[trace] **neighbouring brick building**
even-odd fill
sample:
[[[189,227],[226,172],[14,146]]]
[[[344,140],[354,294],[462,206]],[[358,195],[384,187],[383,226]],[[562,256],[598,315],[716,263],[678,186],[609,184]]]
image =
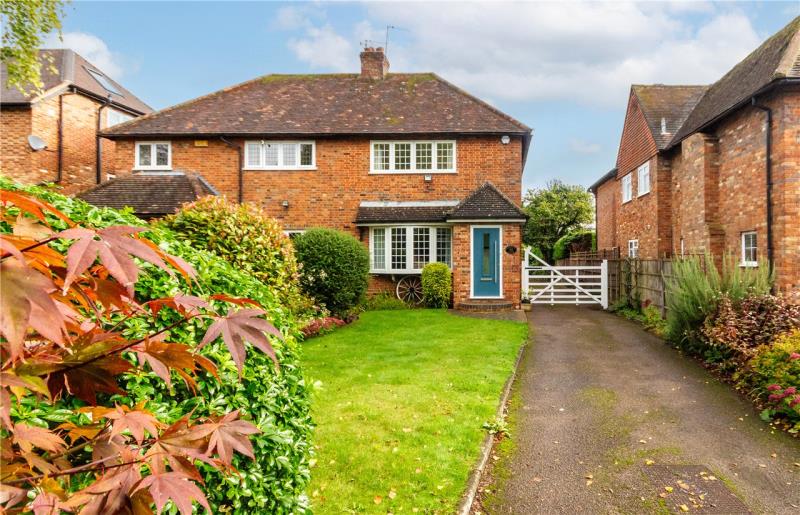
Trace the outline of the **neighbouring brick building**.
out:
[[[619,248],[624,257],[654,258],[706,253],[718,256],[729,254],[738,257],[742,266],[756,266],[760,259],[770,259],[777,273],[777,287],[783,291],[800,291],[800,16],[765,42],[717,82],[709,86],[633,85],[631,91],[615,169],[608,173],[589,188],[596,196],[598,248]]]
[[[388,73],[388,61],[382,49],[367,48],[361,55],[361,74],[267,75],[105,130],[102,135],[116,143],[116,163],[111,167],[118,183],[126,177],[169,177],[182,174],[198,174],[216,191],[230,199],[258,204],[282,223],[288,233],[323,226],[351,232],[370,248],[373,290],[398,288],[412,296],[418,287],[418,274],[426,262],[443,261],[452,266],[455,306],[493,308],[520,306],[521,228],[526,216],[520,211],[523,169],[531,138],[530,128],[431,73]],[[98,187],[91,202],[111,206],[114,194],[103,195]]]
[[[103,170],[109,170],[114,160],[114,142],[98,138],[98,129],[106,128],[152,111],[148,106],[96,67],[71,50],[41,50],[43,88],[41,92],[27,94],[6,85],[6,67],[3,63],[0,90],[0,172],[24,184],[52,182],[60,185],[65,193],[71,194],[94,186],[104,179]]]

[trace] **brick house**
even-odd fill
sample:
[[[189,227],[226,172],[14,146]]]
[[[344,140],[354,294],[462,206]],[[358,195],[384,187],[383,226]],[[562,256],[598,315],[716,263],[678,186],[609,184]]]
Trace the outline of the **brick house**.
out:
[[[197,173],[217,192],[233,200],[259,204],[290,233],[321,226],[344,230],[359,238],[371,251],[371,290],[416,291],[419,272],[426,262],[442,261],[453,267],[455,306],[494,309],[520,306],[521,226],[526,218],[520,207],[523,169],[531,138],[530,128],[431,73],[388,73],[389,63],[382,49],[369,48],[361,53],[361,74],[267,75],[163,110],[103,131],[103,136],[116,143],[116,161],[112,168],[118,182],[127,177],[163,177]],[[95,204],[110,204],[114,195],[92,199]]]
[[[114,143],[98,137],[99,130],[150,112],[151,108],[81,56],[68,49],[40,51],[43,87],[40,93],[25,94],[6,85],[6,67],[3,63],[0,91],[0,172],[26,184],[53,182],[61,185],[64,192],[70,194],[83,190],[101,182],[104,170],[111,168],[114,157]],[[55,71],[47,64],[52,63]]]
[[[771,260],[777,273],[777,287],[784,291],[800,290],[800,16],[764,43],[711,86],[633,85],[631,91],[615,169],[601,177],[590,189],[595,194],[598,237],[598,248],[619,248],[622,255],[649,259],[709,252],[717,257],[726,254],[737,256],[742,266],[756,266],[759,259]]]

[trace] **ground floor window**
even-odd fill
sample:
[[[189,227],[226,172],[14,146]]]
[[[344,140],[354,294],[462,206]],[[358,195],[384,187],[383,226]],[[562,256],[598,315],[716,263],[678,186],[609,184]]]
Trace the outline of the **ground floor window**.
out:
[[[753,267],[758,265],[757,250],[757,233],[754,231],[748,231],[741,234],[741,262],[742,266],[746,266]]]
[[[638,252],[639,244],[638,240],[629,240],[628,243],[628,257],[631,258],[638,258]]]
[[[397,226],[395,227],[373,227],[370,232],[370,259],[372,272],[395,272],[412,273],[419,272],[428,262],[442,262],[450,266],[452,261],[452,231],[451,227],[421,226]]]

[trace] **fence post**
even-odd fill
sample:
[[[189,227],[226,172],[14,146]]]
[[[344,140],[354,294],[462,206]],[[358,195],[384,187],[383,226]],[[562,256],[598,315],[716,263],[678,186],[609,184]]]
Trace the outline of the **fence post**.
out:
[[[608,260],[603,260],[601,264],[601,304],[604,310],[608,310]]]
[[[529,297],[529,285],[528,254],[530,251],[530,249],[525,249],[521,270],[522,274],[522,300],[523,300]]]

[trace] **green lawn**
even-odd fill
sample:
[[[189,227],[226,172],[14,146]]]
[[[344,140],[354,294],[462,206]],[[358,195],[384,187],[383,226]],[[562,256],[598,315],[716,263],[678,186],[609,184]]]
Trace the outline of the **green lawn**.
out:
[[[310,491],[314,513],[410,513],[453,512],[466,485],[467,477],[478,456],[483,422],[494,418],[502,386],[512,370],[515,357],[528,332],[526,324],[459,317],[440,310],[367,311],[356,323],[305,343],[303,362],[308,377],[317,383],[312,411],[317,427],[315,436],[316,458]]]

